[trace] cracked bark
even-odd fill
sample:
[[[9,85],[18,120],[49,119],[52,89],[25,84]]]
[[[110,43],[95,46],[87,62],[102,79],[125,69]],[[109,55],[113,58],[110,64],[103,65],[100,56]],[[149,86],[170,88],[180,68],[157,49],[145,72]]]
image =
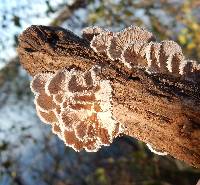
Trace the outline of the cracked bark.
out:
[[[19,38],[18,52],[22,66],[26,69],[29,74],[33,76],[40,72],[51,71],[55,71],[62,68],[76,68],[80,70],[85,71],[95,65],[99,65],[103,68],[100,77],[103,79],[110,79],[113,89],[113,113],[121,123],[125,126],[126,130],[125,134],[136,138],[150,144],[159,150],[166,151],[172,156],[189,164],[196,167],[200,167],[200,82],[186,81],[179,77],[158,74],[150,75],[140,69],[128,69],[116,61],[112,61],[102,56],[96,54],[89,46],[89,42],[75,35],[69,31],[59,27],[32,26],[25,30]]]

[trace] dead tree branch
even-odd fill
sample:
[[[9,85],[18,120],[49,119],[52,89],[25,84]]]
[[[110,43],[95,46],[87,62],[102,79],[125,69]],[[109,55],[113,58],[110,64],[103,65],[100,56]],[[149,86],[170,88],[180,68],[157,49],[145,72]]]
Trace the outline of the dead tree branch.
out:
[[[71,5],[67,6],[68,5],[64,6],[64,7],[58,15],[58,16],[54,18],[54,20],[49,24],[52,26],[57,26],[61,25],[64,21],[68,20],[73,14],[74,12],[80,8],[85,7],[87,4],[87,0],[75,0]],[[6,81],[7,83],[7,79],[13,78],[16,76],[12,73],[16,74],[16,70],[17,72],[19,66],[18,57],[15,57],[9,61],[7,65],[0,70],[0,88]],[[11,74],[9,77],[8,74]],[[8,70],[9,72],[9,73],[7,72]]]
[[[126,129],[126,134],[150,144],[159,150],[168,152],[172,156],[176,158],[196,167],[200,167],[200,82],[195,83],[191,81],[187,81],[180,78],[168,75],[154,74],[149,74],[140,69],[131,69],[126,68],[122,65],[97,54],[91,49],[87,40],[78,37],[67,30],[57,27],[32,26],[23,32],[19,39],[19,44],[18,51],[21,63],[28,73],[33,76],[39,72],[50,71],[54,72],[62,68],[68,68],[66,69],[76,68],[82,71],[86,71],[95,65],[101,66],[102,70],[100,76],[101,78],[110,80],[113,88],[113,113],[124,126]]]

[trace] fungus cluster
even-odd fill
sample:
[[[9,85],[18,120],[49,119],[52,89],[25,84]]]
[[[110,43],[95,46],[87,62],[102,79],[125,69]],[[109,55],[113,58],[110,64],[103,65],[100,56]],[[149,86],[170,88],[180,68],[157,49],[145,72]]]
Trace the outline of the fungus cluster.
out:
[[[130,69],[136,67],[145,69],[149,73],[156,73],[171,74],[177,76],[183,76],[187,79],[193,79],[197,80],[200,75],[200,65],[198,65],[196,61],[186,60],[182,52],[181,48],[175,41],[165,40],[161,42],[156,42],[153,34],[142,28],[135,26],[131,26],[119,32],[112,32],[108,30],[103,29],[99,27],[88,27],[83,30],[83,37],[90,41],[90,47],[98,54],[107,56],[108,58],[117,62],[120,62]]]
[[[66,145],[72,147],[75,151],[80,151],[84,149],[89,152],[97,151],[102,145],[106,146],[112,143],[113,139],[123,132],[122,125],[113,117],[112,96],[112,88],[109,80],[100,79],[98,75],[100,68],[96,66],[85,72],[73,69],[70,70],[64,69],[59,70],[54,73],[48,72],[43,72],[35,75],[31,83],[31,89],[35,96],[35,102],[37,113],[42,121],[52,126],[52,132],[56,134]],[[179,45],[175,42],[166,40],[161,42],[156,42],[154,35],[141,27],[131,26],[119,32],[114,32],[98,27],[89,27],[84,29],[82,33],[83,38],[87,39],[90,43],[90,47],[97,53],[106,57],[113,61],[120,62],[126,67],[130,69],[135,68],[140,68],[151,74],[154,73],[171,74],[177,76],[182,76],[187,79],[198,81],[200,76],[200,66],[196,61],[186,60]],[[151,151],[159,155],[166,155],[166,152],[156,151],[149,143],[147,145]]]
[[[115,119],[112,114],[112,88],[108,80],[101,80],[97,75],[99,68],[95,67],[84,73],[80,71],[73,69],[69,71],[65,69],[57,71],[56,73],[42,73],[35,75],[31,83],[31,88],[35,96],[35,102],[37,113],[41,120],[46,123],[51,125],[53,133],[57,134],[59,138],[63,140],[66,145],[73,147],[74,150],[79,151],[83,149],[89,152],[97,151],[102,145],[109,145],[113,140],[113,139],[119,135],[121,127],[119,123]]]

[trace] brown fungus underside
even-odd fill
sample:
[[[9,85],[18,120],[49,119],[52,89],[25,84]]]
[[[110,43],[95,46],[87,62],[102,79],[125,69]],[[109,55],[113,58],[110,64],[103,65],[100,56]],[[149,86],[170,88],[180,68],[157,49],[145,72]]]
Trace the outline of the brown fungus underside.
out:
[[[117,137],[119,133],[119,125],[113,117],[112,112],[112,90],[109,81],[97,79],[95,70],[92,68],[91,70],[85,73],[73,69],[69,71],[65,70],[60,70],[56,73],[41,73],[35,76],[34,77],[31,83],[31,88],[35,95],[35,103],[37,112],[41,120],[46,123],[52,125],[52,131],[62,139],[67,146],[71,146],[74,150],[79,151],[83,149],[87,151],[96,151],[103,145],[108,145],[112,142],[113,138]]]

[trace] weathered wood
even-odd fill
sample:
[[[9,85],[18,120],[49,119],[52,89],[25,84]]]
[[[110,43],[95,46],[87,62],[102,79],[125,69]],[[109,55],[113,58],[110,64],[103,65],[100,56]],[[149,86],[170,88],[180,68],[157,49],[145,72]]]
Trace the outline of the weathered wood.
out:
[[[161,74],[150,75],[140,69],[128,69],[116,61],[112,61],[102,56],[98,55],[91,49],[87,40],[78,37],[71,32],[62,28],[56,27],[32,26],[25,30],[19,38],[19,42],[18,51],[21,63],[28,73],[33,76],[39,72],[50,71],[55,71],[62,68],[77,68],[83,71],[90,69],[93,65],[99,65],[103,68],[100,77],[103,79],[108,79],[111,81],[113,90],[113,113],[118,120],[122,123],[126,129],[125,134],[129,135],[150,144],[159,150],[167,152],[174,157],[184,161],[187,163],[196,167],[200,167],[200,82],[186,81],[180,78]]]
[[[53,26],[57,26],[61,25],[64,21],[68,20],[73,14],[74,12],[80,8],[84,8],[87,4],[88,2],[84,0],[75,0],[71,5],[67,5],[63,7],[62,11],[57,15],[49,25]],[[17,56],[13,58],[0,70],[0,87],[5,84],[6,81],[7,83],[7,80],[11,80],[16,77],[14,76],[17,75],[16,71],[18,71],[18,67],[20,66],[18,60],[18,56]],[[12,73],[11,75],[8,75],[8,73],[9,71],[9,74]]]

